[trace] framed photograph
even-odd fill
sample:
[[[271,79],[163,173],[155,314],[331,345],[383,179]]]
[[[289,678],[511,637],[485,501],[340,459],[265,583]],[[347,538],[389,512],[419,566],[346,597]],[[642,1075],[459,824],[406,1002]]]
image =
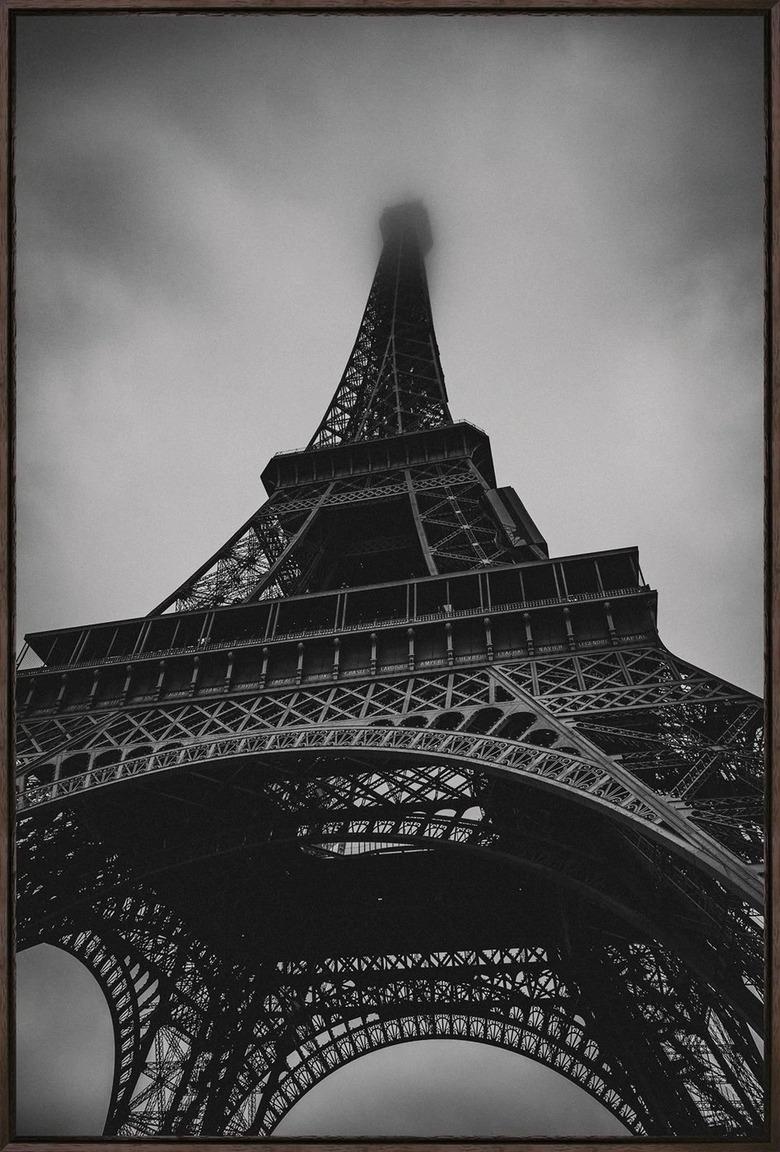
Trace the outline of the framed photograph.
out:
[[[540,1140],[771,1147],[766,856],[772,585],[772,326],[764,307],[774,218],[766,199],[772,45],[769,8],[546,11],[537,6],[143,5],[131,10],[15,0],[2,11],[8,76],[9,318],[6,477],[15,454],[15,598],[9,551],[9,814],[3,817],[9,890],[5,1145],[156,1141],[436,1141],[524,1146]]]

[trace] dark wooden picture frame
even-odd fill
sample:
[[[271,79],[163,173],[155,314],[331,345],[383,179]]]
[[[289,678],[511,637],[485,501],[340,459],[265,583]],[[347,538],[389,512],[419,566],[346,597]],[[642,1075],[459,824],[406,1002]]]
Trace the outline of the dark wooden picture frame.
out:
[[[609,0],[596,6],[575,0],[487,3],[482,0],[466,0],[453,4],[431,0],[393,0],[363,4],[340,0],[319,3],[297,0],[196,0],[138,0],[134,3],[107,0],[0,0],[0,90],[2,101],[3,161],[0,165],[0,198],[5,206],[0,233],[0,297],[5,318],[0,346],[3,385],[0,391],[0,475],[4,484],[0,528],[0,710],[0,760],[5,774],[0,799],[0,1035],[0,1148],[18,1152],[49,1147],[67,1152],[94,1147],[150,1151],[164,1142],[194,1149],[205,1144],[232,1149],[252,1142],[168,1137],[155,1140],[19,1141],[14,1136],[14,852],[11,828],[14,815],[13,731],[14,721],[14,425],[13,214],[12,185],[13,163],[13,22],[16,15],[33,12],[61,13],[98,11],[210,12],[270,10],[289,13],[356,12],[498,13],[537,12],[754,13],[765,19],[768,185],[766,208],[766,390],[765,394],[766,570],[766,696],[769,842],[767,850],[768,1058],[772,1078],[767,1102],[771,1137],[765,1141],[704,1141],[706,1147],[743,1148],[761,1152],[780,1147],[780,982],[777,971],[780,913],[777,904],[780,881],[778,872],[780,812],[776,774],[778,761],[780,632],[777,570],[780,563],[780,448],[780,400],[778,396],[780,255],[780,4],[699,0],[669,5],[648,0]],[[543,1144],[549,1148],[629,1149],[640,1142],[650,1150],[699,1146],[703,1141],[575,1140],[562,1142],[517,1139],[510,1141],[461,1140],[423,1141],[426,1148],[482,1148],[518,1152]],[[316,1146],[330,1152],[338,1148],[374,1148],[381,1152],[412,1147],[415,1142],[273,1140],[258,1141],[265,1148]]]

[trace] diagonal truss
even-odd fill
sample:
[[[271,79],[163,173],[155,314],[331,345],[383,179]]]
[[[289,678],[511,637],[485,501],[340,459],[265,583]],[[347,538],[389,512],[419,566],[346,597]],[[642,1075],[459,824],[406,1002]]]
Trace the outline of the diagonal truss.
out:
[[[430,573],[457,571],[512,560],[519,542],[494,516],[486,499],[489,485],[470,459],[424,465],[396,472],[369,473],[320,485],[297,486],[292,495],[276,492],[210,559],[152,611],[151,616],[170,609],[178,612],[238,604],[304,591],[317,555],[318,518],[329,511],[376,503],[378,515],[384,515],[387,502],[409,501],[420,547]],[[370,543],[386,551],[406,543],[404,534]],[[340,544],[342,554],[359,554],[359,543],[347,532]],[[334,533],[329,522],[327,532]]]
[[[427,227],[427,220],[420,221],[418,207],[400,225],[386,230],[385,243],[352,353],[332,400],[308,447],[312,449],[356,441],[399,434],[451,423],[445,387],[434,332],[419,233],[420,227]]]

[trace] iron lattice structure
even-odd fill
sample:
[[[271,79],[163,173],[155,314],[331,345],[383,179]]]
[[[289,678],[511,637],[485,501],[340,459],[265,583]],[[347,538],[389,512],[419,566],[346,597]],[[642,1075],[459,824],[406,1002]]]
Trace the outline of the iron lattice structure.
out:
[[[762,708],[759,699],[671,655],[655,630],[655,594],[643,581],[635,548],[550,559],[545,541],[512,488],[497,488],[487,435],[449,415],[422,262],[431,237],[422,207],[408,204],[383,215],[383,251],[353,352],[326,415],[306,450],[275,456],[262,475],[269,499],[210,559],[146,617],[30,635],[41,667],[20,673],[18,688],[18,934],[20,948],[46,941],[73,952],[95,974],[112,1009],[116,1059],[107,1134],[268,1135],[303,1092],[344,1063],[385,1045],[420,1038],[467,1038],[523,1053],[575,1081],[640,1136],[760,1136],[763,1130],[762,1009]]]

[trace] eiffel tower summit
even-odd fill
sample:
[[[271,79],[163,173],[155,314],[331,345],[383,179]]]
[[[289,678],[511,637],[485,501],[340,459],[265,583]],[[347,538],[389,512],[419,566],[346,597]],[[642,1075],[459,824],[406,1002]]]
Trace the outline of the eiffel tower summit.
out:
[[[553,558],[521,495],[495,474],[488,434],[450,415],[423,263],[433,239],[425,208],[411,201],[381,214],[382,251],[353,349],[328,408],[306,448],[275,454],[261,475],[267,498],[221,547],[145,616],[33,633],[25,638],[40,664],[18,675],[18,947],[49,943],[74,955],[94,974],[111,1009],[116,1057],[105,1133],[118,1136],[268,1136],[306,1091],[346,1063],[385,1046],[421,1039],[464,1040],[498,1046],[541,1063],[583,1088],[637,1137],[760,1137],[764,1134],[763,1003],[762,703],[758,698],[672,655],[656,631],[656,592],[644,582],[635,546]]]

